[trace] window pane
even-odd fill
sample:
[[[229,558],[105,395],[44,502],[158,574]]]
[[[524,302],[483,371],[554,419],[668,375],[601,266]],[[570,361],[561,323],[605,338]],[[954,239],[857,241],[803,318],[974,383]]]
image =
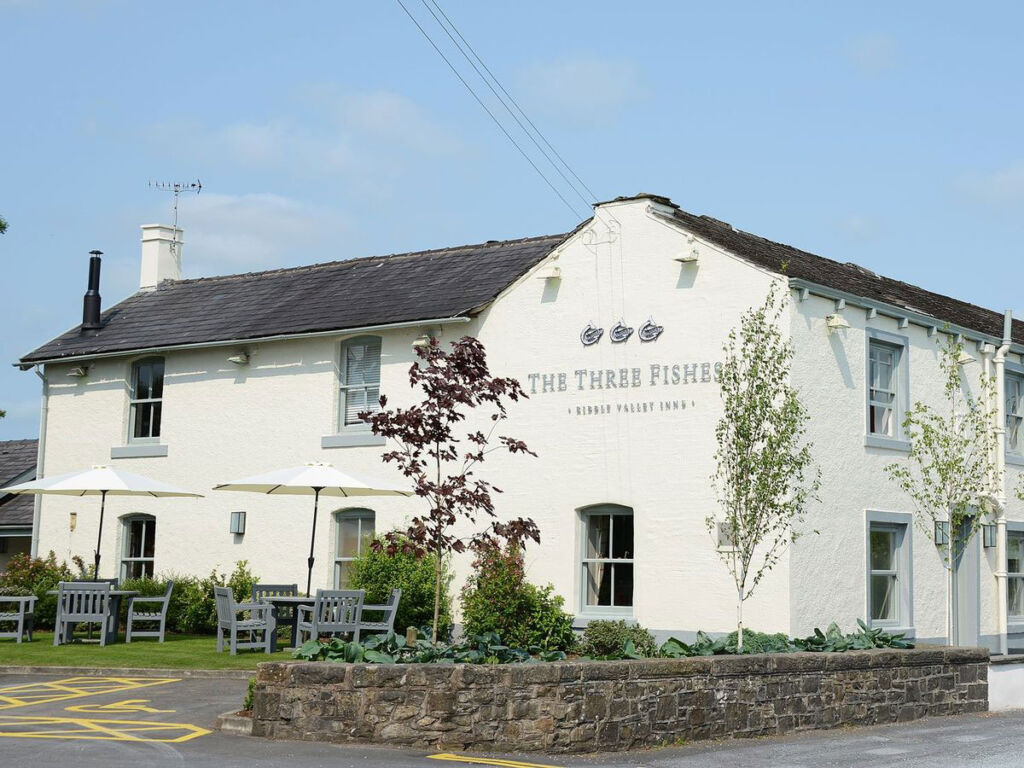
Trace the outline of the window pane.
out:
[[[379,384],[380,378],[380,339],[362,343],[346,345],[345,372],[345,386],[360,386],[370,384]]]
[[[1024,554],[1024,537],[1018,535],[1010,534],[1007,538],[1007,571],[1012,574],[1015,573],[1022,573],[1022,554]]]
[[[634,550],[633,519],[632,515],[615,515],[611,516],[612,524],[612,551],[611,558],[618,558],[632,559]]]
[[[890,436],[893,434],[893,426],[892,409],[890,408],[873,405],[870,408],[870,432],[873,434],[878,434]]]
[[[143,556],[147,558],[153,558],[155,545],[155,520],[147,520],[143,522]]]
[[[870,533],[870,569],[875,570],[896,570],[895,555],[895,531],[880,529],[872,529]]]
[[[604,563],[589,563],[585,565],[586,597],[586,605],[591,606],[611,606],[611,566]]]
[[[339,525],[338,530],[339,534],[338,549],[337,557],[354,558],[359,555],[360,521],[358,517],[339,517]]]
[[[335,576],[337,588],[344,589],[348,587],[350,583],[352,568],[352,563],[349,561],[340,561],[336,563],[336,571]]]
[[[151,393],[150,397],[157,399],[162,398],[163,392],[164,368],[164,361],[162,358],[150,362]]]
[[[134,423],[133,436],[137,438],[149,436],[151,425],[151,404],[147,403],[141,403],[132,405],[134,417],[133,419]]]
[[[1008,613],[1012,616],[1024,616],[1024,579],[1020,578],[1008,578]]]
[[[587,545],[586,558],[607,558],[609,554],[609,537],[610,515],[587,515]]]
[[[150,437],[159,437],[161,433],[161,426],[162,402],[151,403],[152,413],[151,418]]]
[[[142,557],[143,530],[143,520],[132,520],[129,524],[128,533],[129,533],[127,553],[127,557],[134,558]]]
[[[896,621],[895,590],[896,580],[895,576],[872,574],[871,579],[871,598],[870,603],[871,619],[875,621]]]
[[[363,389],[349,389],[345,392],[344,399],[345,403],[344,424],[349,425],[365,423],[359,417],[359,413],[368,410],[367,405],[367,391]]]
[[[633,574],[634,568],[633,564],[621,563],[617,563],[610,567],[614,568],[614,606],[632,606],[633,602]]]

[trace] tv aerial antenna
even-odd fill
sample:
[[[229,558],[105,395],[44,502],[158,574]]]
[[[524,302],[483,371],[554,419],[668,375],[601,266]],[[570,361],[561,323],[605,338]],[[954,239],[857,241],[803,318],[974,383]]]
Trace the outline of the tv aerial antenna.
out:
[[[193,182],[159,182],[149,181],[147,186],[158,191],[169,192],[173,192],[173,239],[171,247],[176,259],[178,256],[178,211],[180,195],[184,192],[193,192],[198,195],[202,189],[201,181],[198,179]]]

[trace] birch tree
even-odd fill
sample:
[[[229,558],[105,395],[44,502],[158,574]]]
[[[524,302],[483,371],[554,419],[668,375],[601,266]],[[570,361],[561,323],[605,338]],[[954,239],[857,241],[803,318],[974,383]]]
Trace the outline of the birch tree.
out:
[[[936,547],[946,571],[947,627],[951,644],[956,636],[956,607],[953,598],[953,587],[959,556],[987,517],[992,514],[993,482],[997,473],[995,459],[997,434],[994,416],[994,380],[980,372],[977,396],[964,385],[962,368],[959,362],[964,351],[963,344],[949,335],[939,354],[939,364],[943,375],[944,397],[936,407],[919,400],[909,409],[903,422],[904,435],[911,445],[907,460],[886,465],[886,473],[913,500],[915,525],[934,544],[937,523],[948,542]]]
[[[789,378],[794,349],[781,330],[787,303],[774,283],[763,305],[743,313],[738,327],[731,330],[724,346],[720,382],[724,412],[716,428],[717,449],[715,455],[717,466],[712,478],[719,506],[719,516],[709,515],[705,523],[714,538],[721,527],[728,539],[728,545],[717,550],[733,579],[736,588],[738,650],[743,650],[743,606],[793,541],[799,537],[798,526],[820,485],[820,471],[813,462],[810,443],[804,442],[808,414]]]

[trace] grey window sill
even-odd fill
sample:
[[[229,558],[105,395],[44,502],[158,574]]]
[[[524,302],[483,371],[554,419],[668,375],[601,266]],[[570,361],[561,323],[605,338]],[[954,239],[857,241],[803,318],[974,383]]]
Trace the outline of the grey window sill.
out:
[[[135,458],[158,457],[166,457],[168,454],[168,445],[155,444],[142,444],[111,447],[110,459]]]
[[[1012,619],[1008,622],[1007,629],[1007,634],[1019,634],[1024,633],[1024,622],[1018,618],[1016,619]]]
[[[615,621],[622,620],[628,625],[632,626],[637,624],[635,619],[631,610],[627,610],[620,612],[589,612],[575,615],[573,619],[572,625],[574,629],[581,629],[586,627],[590,622],[597,621]]]
[[[1012,453],[1008,451],[1005,454],[1006,463],[1009,465],[1020,466],[1024,466],[1024,455]]]
[[[894,626],[872,624],[868,626],[873,629],[879,628],[890,634],[901,634],[908,639],[912,639],[916,637],[916,629],[912,626]]]
[[[910,443],[904,440],[891,438],[882,437],[875,435],[865,435],[864,444],[867,447],[878,448],[906,452],[910,452]]]
[[[321,447],[324,449],[367,446],[382,446],[386,444],[386,438],[369,432],[354,432],[323,436],[321,439]]]

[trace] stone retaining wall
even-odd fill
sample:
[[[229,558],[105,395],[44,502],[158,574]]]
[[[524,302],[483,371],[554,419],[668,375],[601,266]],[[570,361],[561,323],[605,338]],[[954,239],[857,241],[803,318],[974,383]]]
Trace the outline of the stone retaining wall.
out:
[[[316,663],[260,663],[255,691],[253,735],[273,738],[503,751],[584,752],[625,750],[687,740],[754,736],[842,726],[902,722],[927,716],[986,711],[988,650],[968,648],[814,654],[806,653],[609,662],[575,661],[494,666],[466,665],[383,665]]]

